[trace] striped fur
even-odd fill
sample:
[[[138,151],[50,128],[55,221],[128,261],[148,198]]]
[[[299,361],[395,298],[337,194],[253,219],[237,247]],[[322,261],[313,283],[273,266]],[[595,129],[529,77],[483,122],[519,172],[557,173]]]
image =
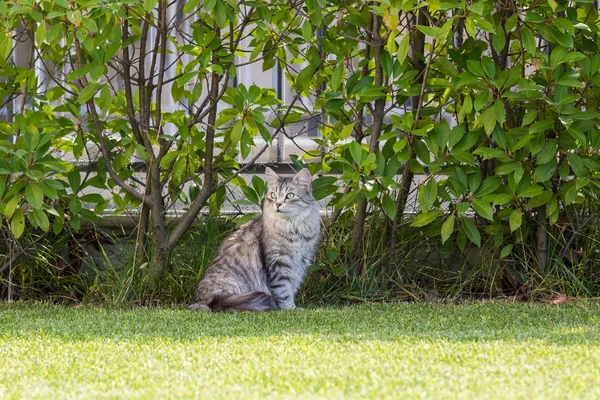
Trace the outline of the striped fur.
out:
[[[271,169],[267,168],[267,177],[268,189],[261,217],[242,226],[225,240],[199,283],[190,309],[196,310],[229,311],[264,311],[278,309],[296,309],[294,298],[314,258],[318,244],[320,229],[319,206],[312,196],[311,177],[308,170],[302,170],[293,178],[278,177]]]

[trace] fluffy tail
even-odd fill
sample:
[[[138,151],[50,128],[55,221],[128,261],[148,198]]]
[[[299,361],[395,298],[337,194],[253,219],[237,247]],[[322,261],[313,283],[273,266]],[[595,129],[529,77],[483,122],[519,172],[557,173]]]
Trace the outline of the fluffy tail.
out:
[[[266,311],[278,309],[272,295],[262,292],[256,291],[247,293],[235,295],[222,295],[216,296],[206,305],[197,303],[189,306],[189,309],[196,310],[207,310],[209,309],[214,312],[225,312],[248,311]]]

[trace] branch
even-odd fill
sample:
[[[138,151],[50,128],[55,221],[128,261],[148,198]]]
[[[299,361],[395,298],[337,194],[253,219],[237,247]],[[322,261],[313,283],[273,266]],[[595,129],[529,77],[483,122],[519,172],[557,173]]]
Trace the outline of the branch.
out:
[[[166,1],[160,1],[159,6],[160,18],[159,22],[160,26],[160,34],[156,37],[160,37],[161,57],[159,67],[158,80],[156,88],[156,108],[155,125],[157,133],[162,130],[162,95],[163,81],[165,73],[165,69],[167,54],[167,35],[166,18],[167,20],[166,11]],[[159,139],[160,147],[169,147],[169,143],[164,139]],[[159,152],[160,155],[163,152]]]
[[[36,239],[28,244],[27,246],[21,246],[18,251],[12,251],[8,256],[9,260],[4,263],[0,268],[0,274],[4,272],[8,268],[10,267],[17,258],[25,254],[29,248],[30,248],[48,235],[48,232],[45,232]],[[1,230],[4,227],[0,227]]]
[[[124,67],[123,76],[125,86],[126,104],[129,122],[130,122],[134,135],[139,144],[146,145],[141,134],[138,122],[135,118],[135,112],[133,104],[134,104],[131,80],[131,61],[129,53],[129,46],[125,46],[123,49],[123,63]],[[127,24],[123,24],[122,33],[122,42],[125,43],[129,37]]]
[[[103,131],[97,111],[93,99],[89,99],[86,103],[87,108],[92,117],[95,127],[101,151],[105,161],[106,169],[109,175],[114,182],[129,194],[135,198],[149,205],[151,204],[150,199],[146,197],[124,181],[116,172],[113,167],[104,136]],[[82,68],[81,49],[80,43],[76,36],[74,40],[76,49],[76,55],[78,68]],[[86,76],[82,76],[79,80],[82,87],[86,87],[88,84]]]

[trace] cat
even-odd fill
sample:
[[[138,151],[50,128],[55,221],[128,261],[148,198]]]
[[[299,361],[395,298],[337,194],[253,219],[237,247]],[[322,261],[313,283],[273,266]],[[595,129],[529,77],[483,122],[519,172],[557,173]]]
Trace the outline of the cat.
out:
[[[308,170],[304,169],[292,178],[279,177],[273,170],[266,167],[267,189],[266,197],[263,202],[261,217],[243,225],[226,238],[198,284],[190,309],[201,311],[266,311],[280,309],[286,310],[296,308],[294,298],[315,256],[318,245],[321,225],[318,204],[312,195],[312,179]]]

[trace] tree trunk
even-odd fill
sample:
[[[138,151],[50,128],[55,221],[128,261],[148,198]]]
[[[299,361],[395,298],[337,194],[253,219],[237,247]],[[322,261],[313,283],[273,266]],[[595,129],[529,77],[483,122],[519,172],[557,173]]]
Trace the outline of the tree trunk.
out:
[[[537,263],[538,265],[537,272],[541,279],[544,276],[546,267],[548,260],[548,225],[546,211],[546,205],[537,208],[537,230],[536,234],[537,244]]]
[[[368,201],[364,199],[359,202],[353,226],[353,230],[350,251],[352,264],[357,261],[362,251],[361,241],[363,236]],[[375,77],[375,84],[382,87],[384,83],[384,76],[380,58],[384,43],[381,36],[381,17],[372,14],[372,35],[374,58],[376,76]],[[373,124],[371,128],[369,151],[374,154],[379,149],[379,137],[382,130],[386,99],[384,98],[375,101],[375,105],[372,113],[373,117]],[[358,272],[359,275],[365,271],[361,263]]]
[[[151,288],[156,287],[158,281],[162,276],[167,265],[169,248],[167,241],[167,231],[164,206],[161,190],[160,173],[160,166],[159,162],[156,158],[151,164],[148,185],[151,185],[150,195],[152,199],[151,208],[152,229],[153,233],[153,249],[152,258],[144,274],[144,281],[145,285]]]
[[[410,158],[404,165],[399,189],[396,200],[396,214],[392,222],[392,227],[390,249],[388,261],[388,277],[391,276],[396,256],[397,238],[397,231],[399,227],[399,223],[403,219],[408,196],[410,192],[414,174],[410,169],[410,163],[415,157],[412,141],[412,133],[407,136],[410,154]],[[411,98],[411,108],[416,111],[413,127],[415,130],[418,123],[422,102],[422,97],[426,80],[426,67],[424,61],[419,55],[424,55],[425,47],[425,35],[416,29],[414,40],[411,47],[411,58],[414,60],[415,68],[418,72],[417,77],[417,82],[421,84],[421,91],[420,95]],[[426,26],[429,25],[425,9],[420,9],[417,24]],[[432,44],[431,53],[434,50]]]
[[[147,261],[148,241],[149,230],[150,214],[150,207],[144,202],[142,202],[142,207],[140,213],[139,220],[137,228],[135,258],[135,265],[141,265]],[[146,183],[145,195],[146,197],[150,196],[151,185]],[[149,173],[145,181],[149,182]]]
[[[162,277],[168,261],[168,256],[169,252],[166,246],[158,242],[155,235],[153,242],[154,243],[151,260],[146,269],[144,269],[145,273],[143,278],[144,286],[149,290],[155,289],[158,285],[158,283]]]

